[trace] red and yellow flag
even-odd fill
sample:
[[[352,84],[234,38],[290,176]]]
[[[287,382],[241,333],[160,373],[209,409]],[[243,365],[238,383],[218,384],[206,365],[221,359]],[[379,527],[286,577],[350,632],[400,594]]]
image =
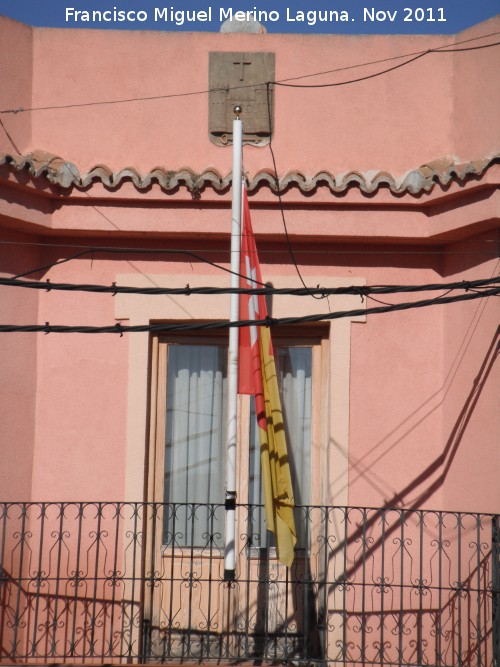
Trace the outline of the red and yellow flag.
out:
[[[240,327],[239,338],[239,394],[254,394],[260,444],[262,477],[267,528],[274,533],[278,559],[289,568],[293,563],[296,538],[294,515],[294,501],[283,419],[270,331],[267,326]],[[240,262],[240,287],[262,287],[261,273],[251,223],[246,191],[243,187],[242,236]],[[240,319],[262,319],[267,317],[267,307],[264,295],[246,295],[240,294]]]

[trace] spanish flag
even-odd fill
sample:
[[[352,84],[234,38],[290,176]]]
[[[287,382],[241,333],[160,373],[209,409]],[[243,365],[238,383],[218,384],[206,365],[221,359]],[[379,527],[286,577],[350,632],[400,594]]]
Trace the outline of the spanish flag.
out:
[[[296,539],[296,531],[294,517],[294,501],[283,419],[270,331],[267,326],[240,327],[239,338],[239,372],[238,393],[255,395],[255,406],[260,444],[262,476],[267,528],[274,533],[278,559],[289,568],[293,564]],[[251,223],[246,190],[243,188],[242,231],[240,262],[240,287],[260,287],[263,283]],[[267,315],[265,295],[241,295],[239,316],[242,320],[264,319]]]

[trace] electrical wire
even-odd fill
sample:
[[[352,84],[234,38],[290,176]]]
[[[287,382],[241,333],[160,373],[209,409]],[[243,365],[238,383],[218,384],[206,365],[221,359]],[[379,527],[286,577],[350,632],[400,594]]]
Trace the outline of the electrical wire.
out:
[[[479,50],[496,46],[500,45],[500,40],[499,42],[495,42],[484,45],[478,45],[473,47],[461,48],[456,48],[455,46],[449,47],[442,46],[438,49],[434,49],[430,51],[433,53],[446,53],[463,52],[470,51]]]
[[[118,334],[146,332],[155,333],[178,332],[226,329],[234,327],[257,326],[276,327],[282,325],[291,325],[339,319],[343,318],[385,313],[406,310],[434,305],[446,304],[500,295],[500,286],[480,293],[470,292],[462,295],[446,297],[371,308],[363,308],[346,311],[341,311],[297,317],[274,318],[270,317],[258,320],[214,321],[184,324],[180,323],[165,323],[138,325],[123,325],[119,323],[109,326],[83,326],[51,325],[48,321],[43,325],[22,325],[0,324],[0,333],[42,332],[47,334],[52,333],[71,333],[94,334],[107,333]]]
[[[444,50],[429,49],[409,59],[404,62],[378,72],[346,81],[320,84],[295,84],[276,81],[270,82],[277,86],[293,88],[326,88],[343,86],[368,80],[378,77],[408,65],[425,56],[434,53],[451,53],[477,50],[500,45],[500,41],[490,44],[456,49],[452,48]]]
[[[374,297],[370,295],[367,295],[367,299],[368,299],[379,304],[387,306],[394,305],[387,302],[383,301]]]
[[[270,84],[292,87],[327,87],[345,85],[376,77],[402,67],[430,53],[441,53],[470,51],[498,46],[500,42],[483,45],[479,45],[472,47],[458,48],[445,46],[420,52],[405,62],[374,74],[348,81],[326,84],[301,85],[286,83],[285,80],[270,82],[266,82],[270,138],[269,145],[274,168],[276,183],[279,184],[277,167],[272,142],[272,127],[270,99]],[[282,220],[289,253],[299,278],[307,293],[315,298],[322,299],[328,296],[324,290],[318,286],[317,290],[310,290],[304,281],[298,266],[288,232],[279,187],[277,187]],[[111,253],[122,252],[119,248],[101,248],[89,247],[69,257],[15,276],[15,278],[25,277],[33,273],[49,269],[55,266],[86,255],[90,253],[103,252]],[[185,250],[163,249],[151,251],[157,253],[180,254],[193,257],[225,272],[234,273],[230,269],[211,261],[197,253]],[[95,102],[55,107],[43,107],[42,109],[55,108],[68,108],[78,106],[91,106],[102,104],[157,99],[163,98],[166,96],[153,96],[146,98],[132,98],[110,102]],[[0,123],[5,133],[15,150],[19,151],[0,118]],[[191,95],[210,92],[209,90],[172,95],[177,96]],[[136,249],[128,250],[136,253],[151,252],[149,249]],[[4,110],[0,113],[14,113],[22,110]],[[252,86],[240,86],[237,88],[243,88]],[[474,38],[477,39],[485,38],[486,36]],[[224,88],[214,90],[229,90]],[[465,40],[461,43],[474,40]],[[42,108],[34,109],[29,110],[38,110]],[[335,71],[340,71],[341,67]],[[314,76],[314,74],[304,76]]]
[[[264,284],[259,288],[205,287],[192,287],[188,285],[184,287],[146,287],[142,288],[129,286],[109,285],[65,283],[54,283],[49,280],[41,281],[27,281],[16,278],[0,278],[0,286],[25,288],[46,291],[61,291],[118,294],[157,295],[178,295],[189,296],[194,294],[211,295],[243,294],[252,295],[285,295],[304,296],[319,295],[323,297],[337,295],[357,295],[363,298],[375,294],[417,293],[421,292],[447,290],[446,294],[453,290],[462,290],[469,291],[480,288],[487,288],[500,283],[500,277],[463,281],[441,284],[436,283],[417,285],[395,285],[353,286],[329,288],[322,287],[312,288],[278,288]]]
[[[345,250],[333,248],[320,249],[294,248],[295,254],[310,254],[315,255],[319,254],[338,255],[347,255],[358,254],[365,255],[394,254],[394,250],[369,250],[359,249]],[[84,246],[80,244],[36,242],[24,241],[14,241],[0,240],[0,245],[25,246],[32,246],[44,248],[87,249],[92,249],[96,246]],[[421,255],[450,254],[464,255],[473,254],[484,254],[490,252],[497,256],[497,251],[478,250],[470,251],[426,250],[404,250],[398,249],[398,254]],[[138,250],[152,254],[163,251],[155,248],[144,248],[113,246],[114,249],[123,252],[135,253]],[[212,254],[229,253],[234,252],[228,247],[216,247],[214,248],[203,248],[203,252]],[[266,254],[270,255],[283,253],[282,249],[269,249],[264,248],[259,250],[259,256]],[[500,239],[478,239],[473,241],[474,245],[485,243],[498,243]],[[181,249],[185,252],[198,252],[196,248]]]
[[[231,88],[222,88],[206,89],[197,91],[140,97],[126,98],[115,100],[108,100],[91,102],[77,103],[61,105],[51,105],[40,107],[23,108],[0,110],[0,114],[14,114],[37,111],[56,110],[78,108],[106,105],[120,104],[168,99],[193,96],[211,93],[212,92],[228,92],[235,89],[242,88],[255,87],[256,84],[248,85]]]
[[[320,76],[349,70],[397,60],[403,58],[408,58],[424,52],[422,51],[415,51],[390,57],[357,64],[349,66],[340,67],[332,69],[293,77],[289,77],[285,79],[280,79],[280,82],[285,82]],[[459,41],[454,43],[454,46],[481,40],[496,36],[500,34],[500,31],[490,33],[469,39]],[[439,51],[447,48],[451,45],[446,44],[439,47],[435,47],[434,51]]]
[[[403,63],[374,74],[348,81],[326,84],[314,84],[308,85],[290,84],[289,81],[301,78],[311,77],[370,65],[407,56],[396,56],[390,59],[376,60],[356,65],[305,75],[301,77],[294,77],[273,81],[265,81],[261,83],[184,92],[150,96],[133,97],[114,100],[107,100],[59,105],[51,105],[27,108],[20,107],[0,110],[0,114],[13,114],[38,111],[68,109],[84,107],[160,100],[208,94],[219,91],[226,92],[250,88],[261,88],[271,83],[277,85],[295,88],[318,88],[347,85],[379,76],[404,66],[430,53],[446,53],[471,51],[499,46],[500,41],[473,47],[457,48],[453,46],[445,45],[416,53],[413,57]],[[499,34],[497,31],[488,35],[478,37],[473,39],[481,39]],[[460,44],[473,40],[464,40],[464,42],[456,42]]]
[[[370,294],[368,294],[367,297],[368,300],[384,305],[387,306],[395,305],[381,300],[374,297]],[[440,299],[446,296],[450,293],[455,289],[457,288],[451,287],[450,289],[446,289],[446,291],[438,297],[436,299]],[[442,285],[443,289],[444,289],[448,286],[444,285]],[[467,286],[466,291],[469,291],[469,288]],[[494,280],[493,280],[494,283],[498,281]]]
[[[320,84],[295,84],[276,81],[269,82],[277,86],[292,88],[299,88],[303,89],[336,87],[348,85],[364,81],[378,77],[406,66],[419,59],[433,52],[433,51],[429,49],[403,62],[381,71],[346,81]]]
[[[48,270],[56,266],[90,254],[97,254],[101,253],[108,254],[120,254],[133,252],[139,254],[163,254],[187,256],[196,259],[225,272],[244,278],[244,276],[208,259],[197,253],[185,250],[177,249],[143,249],[139,248],[133,249],[126,249],[111,247],[97,247],[89,246],[83,250],[68,257],[34,269],[16,275],[14,278],[18,279],[38,272]],[[258,284],[264,285],[263,282]]]
[[[272,133],[273,135],[271,108],[270,95],[270,85],[269,82],[266,86],[266,96],[268,116],[269,136],[269,148],[272,159],[276,186],[276,190],[278,197],[280,212],[286,240],[288,252],[300,281],[305,289],[309,289],[308,288],[303,278],[296,259],[287,228],[282,199],[277,166],[274,151],[272,145]],[[325,296],[318,296],[314,294],[310,294],[313,298],[320,299],[325,298]]]
[[[273,166],[280,211],[289,254],[298,276],[303,286],[307,289],[307,286],[300,271],[291,242],[287,228],[279,181],[277,165],[274,150],[272,144],[272,136],[273,134],[270,95],[270,88],[271,82],[266,82],[266,96],[268,116],[269,136],[269,148],[271,155]],[[442,52],[437,50],[428,50],[418,54],[406,61],[374,74],[347,81],[330,84],[297,84],[281,82],[273,82],[277,85],[295,88],[297,87],[302,88],[320,88],[345,85],[370,79],[390,72],[405,66],[419,59],[432,52]],[[474,50],[483,48],[487,45],[480,45],[478,46],[461,48],[460,51]],[[322,296],[311,294],[316,299],[321,299],[326,297]],[[328,301],[329,310],[330,305]]]

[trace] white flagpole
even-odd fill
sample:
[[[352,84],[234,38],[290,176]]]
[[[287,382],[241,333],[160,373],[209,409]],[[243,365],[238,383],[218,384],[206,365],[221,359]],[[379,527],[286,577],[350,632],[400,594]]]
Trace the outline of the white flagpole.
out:
[[[227,448],[225,505],[226,515],[224,580],[233,581],[235,577],[236,550],[236,454],[237,420],[238,362],[238,328],[232,326],[229,330],[228,388],[227,407]],[[232,200],[231,255],[231,288],[239,288],[240,253],[241,237],[242,183],[242,122],[239,117],[242,110],[240,106],[234,106],[235,118],[233,122]],[[239,294],[230,294],[230,321],[237,321],[239,317]]]

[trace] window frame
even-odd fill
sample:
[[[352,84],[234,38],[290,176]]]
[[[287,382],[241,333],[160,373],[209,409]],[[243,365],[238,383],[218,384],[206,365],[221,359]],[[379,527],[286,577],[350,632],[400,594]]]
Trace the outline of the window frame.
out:
[[[192,344],[197,345],[228,345],[228,332],[209,330],[192,335],[154,335],[151,340],[149,409],[150,413],[149,436],[149,444],[146,460],[146,499],[152,503],[164,503],[164,479],[168,357],[168,345]],[[273,345],[277,347],[312,347],[312,393],[311,438],[311,495],[308,505],[318,505],[321,500],[321,484],[327,481],[321,479],[320,450],[321,427],[320,418],[323,395],[322,388],[328,386],[324,383],[328,375],[328,360],[329,326],[323,323],[296,327],[283,327],[272,331]],[[237,453],[236,459],[237,471],[237,504],[248,505],[249,499],[250,407],[250,396],[238,395],[238,408]],[[250,550],[249,557],[261,556],[262,550],[259,546]],[[177,548],[193,550],[201,553],[202,549],[190,546]],[[275,549],[269,546],[266,550],[271,558]],[[162,538],[162,550],[170,551],[170,546],[163,544]],[[315,484],[312,480],[322,480],[320,484]]]

